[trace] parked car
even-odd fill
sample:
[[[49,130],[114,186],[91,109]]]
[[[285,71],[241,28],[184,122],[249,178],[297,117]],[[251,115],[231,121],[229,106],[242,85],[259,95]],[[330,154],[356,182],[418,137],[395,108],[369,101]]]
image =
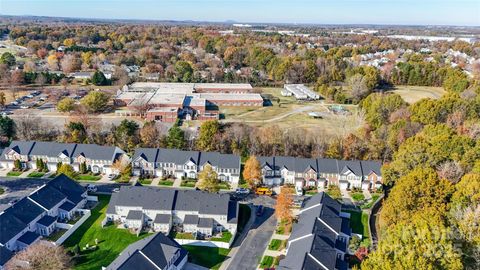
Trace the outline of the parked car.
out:
[[[262,216],[264,211],[264,209],[262,205],[260,205],[259,207],[258,205],[256,212],[256,216]]]
[[[10,111],[2,111],[1,114],[3,116],[10,115],[13,113]]]
[[[9,204],[9,205],[13,205],[17,203],[19,200],[20,199],[14,199],[10,201]]]
[[[115,188],[111,191],[117,193],[120,191],[120,188]]]
[[[19,107],[22,109],[27,109],[30,107],[27,105],[23,105]]]
[[[88,184],[87,187],[87,191],[90,192],[95,192],[97,191],[97,187],[96,186],[92,184]]]
[[[250,190],[246,188],[237,188],[235,192],[238,194],[246,195],[250,193]]]
[[[112,180],[116,178],[118,176],[114,174],[110,174],[106,177],[110,180]]]
[[[296,195],[301,196],[303,195],[303,189],[300,187],[296,186],[295,189]]]

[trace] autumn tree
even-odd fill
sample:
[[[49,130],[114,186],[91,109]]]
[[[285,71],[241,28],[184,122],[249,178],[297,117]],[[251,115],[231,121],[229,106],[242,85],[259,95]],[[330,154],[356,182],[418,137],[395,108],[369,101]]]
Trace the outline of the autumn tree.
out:
[[[215,135],[216,135],[219,130],[220,126],[218,121],[214,120],[208,120],[203,123],[200,127],[199,133],[197,141],[197,147],[199,150],[206,151],[212,151],[215,149],[215,145],[213,144]]]
[[[71,98],[67,97],[62,99],[58,102],[56,107],[59,112],[70,112],[74,110],[75,108],[75,100]]]
[[[454,186],[447,180],[439,178],[437,174],[433,169],[418,168],[397,180],[382,208],[380,215],[381,224],[386,227],[401,223],[407,223],[414,219],[424,219],[433,222],[441,223],[445,220],[445,216],[449,208],[449,200],[454,190]]]
[[[49,270],[54,269],[63,270],[70,269],[71,260],[62,246],[58,246],[46,241],[40,241],[29,246],[25,249],[19,252],[9,260],[5,266],[6,269],[13,270]]]
[[[0,107],[4,108],[6,103],[6,97],[4,92],[0,92]]]
[[[219,182],[218,175],[209,164],[208,164],[204,166],[202,171],[198,174],[198,180],[197,187],[202,190],[204,190],[210,192],[218,192],[219,190]]]
[[[243,172],[243,177],[246,182],[247,182],[251,189],[253,189],[258,186],[261,182],[262,178],[262,174],[261,167],[260,163],[255,156],[251,155],[245,163],[244,169]]]
[[[284,186],[285,187],[281,187],[280,194],[278,195],[275,207],[275,215],[277,219],[281,222],[291,223],[293,219],[292,207],[293,203],[293,188]]]
[[[156,126],[156,125],[155,121],[151,121],[144,123],[143,127],[140,130],[140,136],[142,143],[143,141],[143,146],[148,147],[158,147],[159,145],[159,141],[160,133]]]
[[[455,205],[467,206],[470,205],[480,204],[480,174],[471,173],[463,176],[459,182],[455,186],[455,191],[452,196],[452,203]]]
[[[88,110],[89,112],[93,112],[94,113],[102,111],[106,109],[108,102],[110,98],[106,93],[99,91],[90,91],[89,93],[80,100],[80,103],[85,106]]]
[[[62,164],[57,168],[56,175],[59,175],[63,174],[72,179],[75,179],[77,175],[77,174],[74,170],[72,166],[68,164]]]
[[[407,223],[397,225],[382,236],[377,248],[373,253],[369,254],[368,258],[362,262],[361,270],[383,270],[406,269],[418,270],[429,269],[459,270],[463,269],[461,257],[454,245],[453,233],[450,228],[446,227],[441,223],[437,223],[429,221],[417,219],[409,219]]]

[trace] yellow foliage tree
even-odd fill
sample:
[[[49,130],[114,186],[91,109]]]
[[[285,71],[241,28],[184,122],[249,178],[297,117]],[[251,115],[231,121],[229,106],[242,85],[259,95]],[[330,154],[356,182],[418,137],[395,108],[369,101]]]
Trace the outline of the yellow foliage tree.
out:
[[[262,174],[259,161],[258,161],[256,157],[252,155],[252,156],[248,157],[250,158],[246,161],[243,172],[243,177],[248,184],[252,189],[259,185],[262,178]]]

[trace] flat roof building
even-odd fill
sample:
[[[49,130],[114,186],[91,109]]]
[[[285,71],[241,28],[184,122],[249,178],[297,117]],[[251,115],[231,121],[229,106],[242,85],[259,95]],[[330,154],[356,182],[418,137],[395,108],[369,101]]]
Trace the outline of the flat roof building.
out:
[[[291,96],[293,95],[296,99],[301,100],[308,100],[306,99],[312,100],[316,100],[320,99],[320,96],[315,92],[311,90],[303,84],[285,84],[284,86],[284,90],[282,90],[282,95],[287,96]]]

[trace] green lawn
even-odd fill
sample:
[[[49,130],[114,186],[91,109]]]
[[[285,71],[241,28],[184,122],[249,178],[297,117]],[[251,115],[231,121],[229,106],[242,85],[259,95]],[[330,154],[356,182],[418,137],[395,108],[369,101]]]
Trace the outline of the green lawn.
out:
[[[367,248],[370,244],[370,240],[368,226],[368,214],[364,213],[365,212],[351,211],[345,211],[349,213],[350,213],[351,217],[350,218],[350,227],[352,228],[352,232],[354,233],[361,234],[362,236],[362,246],[367,246]]]
[[[196,186],[196,181],[190,181],[184,180],[182,181],[180,186],[183,187],[190,187],[192,188]]]
[[[193,239],[191,240],[195,239],[192,233],[185,233],[177,232],[172,230],[169,236],[173,238],[184,239]]]
[[[260,268],[264,269],[265,268],[269,268],[273,265],[274,261],[274,257],[270,256],[264,256],[261,261],[260,264]]]
[[[97,175],[84,174],[80,174],[75,177],[76,180],[85,181],[97,181],[101,179],[101,176]]]
[[[138,182],[139,180],[140,184],[145,185],[149,185],[151,184],[153,180],[151,179],[139,179]]]
[[[222,236],[220,237],[213,237],[209,240],[213,241],[217,241],[229,243],[232,237],[232,234],[228,231],[224,231],[223,233],[222,231]]]
[[[221,190],[228,190],[230,189],[230,185],[227,183],[221,183],[218,185]]]
[[[57,231],[56,231],[46,238],[48,240],[54,242],[58,240],[67,230],[65,229],[57,229]]]
[[[46,174],[43,172],[32,172],[26,176],[28,177],[35,178],[39,178],[44,176]]]
[[[193,263],[207,268],[214,269],[219,269],[223,261],[226,259],[230,249],[227,249],[212,247],[196,246],[186,245],[182,246],[189,252],[189,261]]]
[[[87,243],[91,246],[95,245],[95,239],[98,239],[99,244],[97,249],[90,251],[81,251],[79,257],[74,259],[74,269],[82,270],[99,269],[103,266],[107,266],[129,245],[149,235],[144,234],[139,237],[124,229],[118,229],[114,224],[103,228],[101,226],[101,222],[104,218],[110,196],[100,195],[98,205],[92,211],[92,215],[65,241],[64,246],[69,249],[78,244],[81,250]]]
[[[365,197],[363,193],[361,192],[354,192],[356,193],[352,193],[351,196],[354,201],[360,201],[365,199]]]
[[[285,246],[284,243],[285,241],[277,239],[272,239],[272,240],[269,245],[268,248],[270,250],[280,250]]]
[[[362,209],[367,209],[371,208],[376,201],[377,201],[380,196],[379,194],[372,194],[372,198],[369,202],[362,205],[361,206]]]
[[[7,173],[6,176],[12,177],[16,177],[20,176],[23,172],[17,171],[11,171]]]
[[[175,181],[166,180],[164,181],[159,181],[159,184],[157,185],[164,186],[173,186],[174,182]]]

